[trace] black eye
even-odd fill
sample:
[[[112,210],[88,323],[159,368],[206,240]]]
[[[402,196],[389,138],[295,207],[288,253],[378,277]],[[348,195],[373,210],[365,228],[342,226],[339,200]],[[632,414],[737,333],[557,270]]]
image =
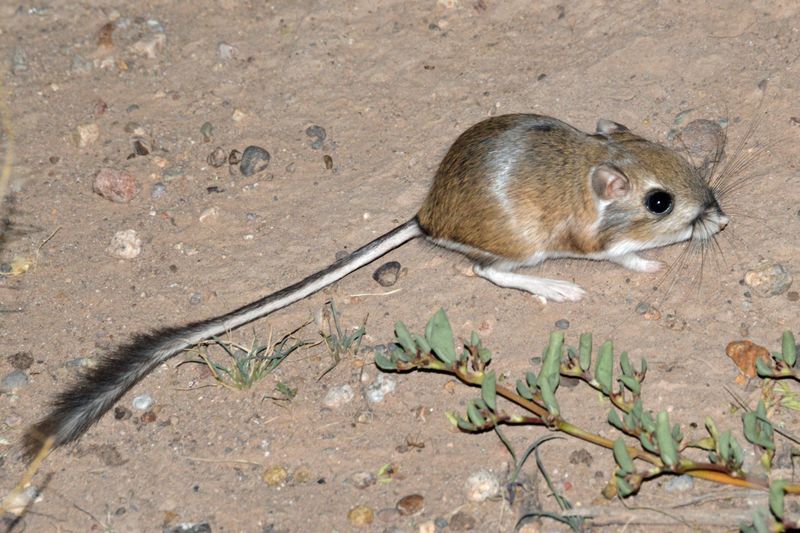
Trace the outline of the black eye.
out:
[[[647,209],[652,213],[658,215],[668,214],[672,209],[673,205],[673,198],[671,194],[663,190],[655,190],[648,193],[645,197],[644,203]]]

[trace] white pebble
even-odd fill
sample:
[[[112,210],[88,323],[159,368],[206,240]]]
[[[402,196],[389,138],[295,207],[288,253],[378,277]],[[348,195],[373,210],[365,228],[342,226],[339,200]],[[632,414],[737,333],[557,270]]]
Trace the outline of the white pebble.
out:
[[[481,469],[469,476],[466,482],[467,499],[473,502],[482,502],[497,495],[500,489],[500,483],[495,474],[487,469]]]
[[[117,232],[112,239],[110,244],[105,251],[111,255],[126,259],[132,259],[138,256],[141,252],[142,242],[135,230],[131,229]]]
[[[145,411],[149,410],[153,403],[153,400],[151,396],[147,394],[146,394],[135,397],[132,402],[132,407],[136,410],[141,411]]]
[[[385,397],[385,395],[394,392],[396,386],[396,382],[394,378],[385,374],[379,374],[373,383],[368,387],[366,395],[368,400],[372,403],[379,403],[383,401]]]
[[[330,408],[338,408],[352,401],[355,395],[352,388],[348,383],[340,386],[331,388],[327,393],[323,401],[323,405]]]

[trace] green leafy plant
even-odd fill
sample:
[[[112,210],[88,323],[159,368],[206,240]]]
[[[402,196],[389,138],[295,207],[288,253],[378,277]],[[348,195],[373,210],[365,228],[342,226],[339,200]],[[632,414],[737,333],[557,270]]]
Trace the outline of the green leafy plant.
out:
[[[201,362],[207,365],[215,379],[225,387],[236,390],[242,390],[247,389],[273,371],[293,352],[303,346],[315,344],[311,341],[294,339],[294,335],[309,323],[308,321],[273,344],[271,334],[265,345],[261,344],[256,336],[249,347],[215,337],[198,345],[196,349]],[[231,362],[227,365],[219,362],[209,354],[209,349],[213,346],[219,347]]]
[[[706,436],[695,440],[688,440],[679,425],[671,423],[667,411],[655,413],[646,409],[640,397],[648,366],[643,359],[636,370],[625,351],[619,355],[619,372],[615,373],[614,343],[606,341],[595,352],[591,334],[580,334],[577,348],[565,347],[563,332],[552,332],[538,374],[531,369],[513,388],[498,382],[496,372],[487,369],[491,362],[491,352],[481,342],[476,332],[457,350],[450,325],[442,308],[428,322],[424,336],[410,332],[402,322],[396,322],[394,346],[388,355],[375,354],[375,364],[384,371],[432,371],[452,375],[466,385],[480,388],[480,395],[467,403],[465,414],[448,413],[449,420],[464,432],[484,432],[505,425],[539,425],[611,450],[617,466],[603,492],[606,497],[627,497],[639,491],[645,482],[666,475],[683,475],[734,486],[768,491],[772,531],[781,531],[797,525],[784,517],[784,495],[800,493],[800,486],[783,480],[770,480],[767,474],[744,470],[744,449],[731,430],[720,431],[710,416],[705,419]],[[573,377],[603,396],[612,404],[606,420],[620,434],[615,440],[609,439],[576,426],[565,417],[556,399],[561,377]],[[759,451],[762,465],[769,471],[775,450],[774,431],[762,400],[755,410],[746,410],[742,416],[743,435],[750,446]],[[795,377],[800,375],[796,363],[794,337],[789,333],[784,335],[782,353],[773,355],[773,365],[759,367],[759,374],[771,377]],[[499,402],[501,398],[517,408],[513,413]]]

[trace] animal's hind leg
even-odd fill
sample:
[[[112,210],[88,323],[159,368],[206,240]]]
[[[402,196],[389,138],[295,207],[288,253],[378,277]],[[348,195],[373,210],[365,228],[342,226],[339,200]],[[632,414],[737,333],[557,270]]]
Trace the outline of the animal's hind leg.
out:
[[[501,287],[518,289],[552,301],[577,301],[583,298],[585,291],[579,286],[569,282],[525,275],[491,266],[482,266],[476,264],[473,268],[475,274]]]

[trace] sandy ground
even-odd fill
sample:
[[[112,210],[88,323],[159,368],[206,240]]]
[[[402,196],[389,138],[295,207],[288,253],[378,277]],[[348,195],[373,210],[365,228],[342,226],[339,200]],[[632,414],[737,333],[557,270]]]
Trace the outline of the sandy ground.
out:
[[[530,296],[463,275],[469,264],[461,257],[416,241],[388,255],[406,269],[393,288],[382,288],[370,277],[379,262],[304,301],[230,334],[238,343],[281,336],[317,316],[332,297],[349,329],[368,319],[362,349],[318,379],[333,361],[323,344],[300,349],[248,391],[219,387],[202,365],[178,365],[182,356],[152,373],[76,444],[52,453],[33,482],[42,492],[15,531],[156,531],[186,522],[219,531],[345,531],[356,529],[347,512],[360,504],[376,512],[371,531],[511,531],[524,509],[558,510],[531,460],[523,470],[529,491],[512,505],[501,497],[470,502],[466,479],[483,467],[504,482],[510,457],[494,434],[470,435],[451,430],[444,411],[461,410],[475,393],[438,374],[389,375],[397,388],[376,404],[364,394],[378,376],[369,347],[390,342],[396,319],[419,331],[434,311],[443,306],[461,338],[476,328],[494,352],[494,366],[512,382],[528,368],[559,320],[568,320],[568,343],[585,330],[650,363],[644,396],[648,408],[668,411],[690,436],[700,437],[706,414],[726,428],[741,425],[729,389],[754,405],[761,389],[736,382],[738,371],[724,354],[726,343],[744,336],[776,350],[783,329],[798,328],[796,291],[761,299],[740,283],[746,271],[767,260],[800,269],[797,97],[800,80],[800,5],[794,1],[617,2],[429,1],[119,2],[5,2],[0,5],[0,52],[16,150],[0,260],[9,266],[18,255],[35,261],[25,274],[0,277],[0,374],[23,380],[0,395],[0,490],[10,491],[24,469],[15,446],[25,427],[44,414],[48,399],[77,375],[82,358],[91,361],[135,332],[220,314],[293,282],[414,215],[439,160],[460,131],[487,116],[511,112],[548,113],[590,132],[599,117],[612,119],[655,141],[669,143],[671,131],[699,118],[726,123],[733,147],[756,117],[763,117],[750,142],[770,147],[748,171],[754,176],[726,205],[733,219],[704,265],[699,289],[700,255],[678,264],[680,245],[645,255],[679,265],[669,276],[633,273],[607,263],[556,260],[537,269],[548,276],[575,281],[589,291],[582,303],[542,305]],[[633,511],[599,496],[614,467],[610,452],[569,438],[542,446],[542,460],[557,487],[575,505],[607,514],[590,522],[600,530],[651,528],[730,530],[759,498],[705,482],[667,491],[669,478],[648,483],[628,505],[655,507],[687,521]],[[591,431],[616,436],[604,423],[608,405],[583,386],[561,391],[563,414]],[[219,145],[225,153],[259,145],[272,155],[268,170],[246,177],[209,164],[207,157]],[[92,191],[92,180],[103,167],[132,174],[141,190],[129,203],[112,203]],[[125,260],[106,251],[115,232],[134,229],[141,241],[141,254]],[[547,431],[539,427],[506,430],[519,451]],[[409,517],[394,510],[399,499],[412,493],[424,497],[424,510]],[[356,397],[340,406],[324,405],[328,392],[350,384]],[[280,382],[298,390],[292,402],[271,400]],[[775,415],[797,433],[796,414],[780,410]],[[321,146],[305,133],[314,124],[327,131]],[[131,405],[143,394],[155,402],[145,414]],[[313,323],[296,334],[302,339],[321,339]],[[269,484],[263,473],[289,473],[285,482]],[[137,139],[149,154],[131,157]],[[640,303],[652,305],[658,313],[637,313]],[[547,521],[526,528],[560,528]]]

